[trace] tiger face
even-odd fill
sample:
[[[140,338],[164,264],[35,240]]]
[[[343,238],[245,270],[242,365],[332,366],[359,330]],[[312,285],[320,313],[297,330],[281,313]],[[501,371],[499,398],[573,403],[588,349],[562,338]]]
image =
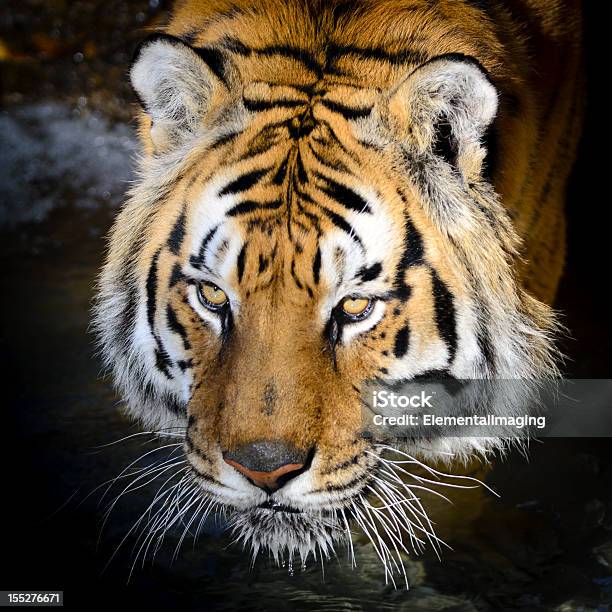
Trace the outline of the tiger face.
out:
[[[549,309],[522,292],[513,267],[518,240],[492,186],[482,177],[486,154],[481,138],[497,112],[497,92],[478,63],[463,56],[434,57],[385,89],[350,86],[324,77],[307,82],[299,75],[287,75],[283,83],[249,78],[227,59],[223,68],[174,37],[158,35],[143,43],[130,73],[144,108],[142,131],[146,152],[141,165],[141,178],[115,224],[101,280],[96,319],[105,357],[132,415],[156,431],[180,430],[190,473],[202,497],[229,509],[237,535],[256,551],[266,549],[278,560],[284,553],[326,551],[345,537],[380,463],[378,441],[365,433],[362,392],[369,380],[401,381],[436,375],[460,379],[541,377],[552,371]],[[466,456],[483,445],[478,439],[441,439],[427,441],[429,452],[450,451]]]

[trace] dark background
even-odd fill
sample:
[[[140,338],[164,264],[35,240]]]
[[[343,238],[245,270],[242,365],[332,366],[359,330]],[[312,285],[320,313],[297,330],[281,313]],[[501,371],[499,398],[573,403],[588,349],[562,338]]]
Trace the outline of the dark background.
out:
[[[93,490],[150,447],[137,437],[103,449],[99,447],[139,431],[121,416],[108,381],[102,379],[88,328],[90,302],[108,228],[125,189],[123,180],[134,145],[130,130],[134,99],[127,85],[126,70],[135,43],[165,18],[167,2],[52,2],[4,2],[0,3],[1,127],[31,139],[36,155],[15,149],[8,130],[2,131],[4,182],[0,187],[6,222],[0,236],[0,263],[3,274],[1,368],[5,378],[0,499],[0,589],[64,589],[67,608],[89,611],[127,604],[137,609],[260,609],[551,610],[606,609],[612,600],[612,451],[609,439],[549,439],[532,447],[529,460],[512,452],[487,475],[487,481],[503,494],[499,501],[485,495],[461,501],[446,514],[448,538],[456,550],[445,553],[442,564],[429,555],[409,563],[414,586],[409,593],[384,587],[380,571],[364,543],[360,548],[363,561],[354,572],[340,564],[329,564],[324,580],[318,565],[293,575],[259,561],[252,571],[245,555],[209,525],[196,548],[188,543],[175,563],[170,560],[176,537],[156,562],[136,571],[127,585],[131,556],[124,547],[104,572],[107,561],[156,488],[149,487],[121,501],[97,543],[105,504]],[[600,3],[589,3],[586,9],[585,43],[588,86],[587,120],[577,162],[568,190],[569,247],[567,267],[556,304],[571,335],[563,339],[568,378],[612,378],[612,327],[609,320],[610,244],[607,143],[608,139],[609,11]],[[49,121],[76,130],[69,139],[49,129]],[[94,157],[93,167],[107,174],[98,181],[85,161]]]

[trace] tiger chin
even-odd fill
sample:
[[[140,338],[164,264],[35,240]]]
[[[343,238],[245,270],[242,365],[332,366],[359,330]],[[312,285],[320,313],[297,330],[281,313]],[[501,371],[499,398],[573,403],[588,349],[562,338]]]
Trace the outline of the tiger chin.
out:
[[[288,556],[331,555],[335,546],[350,545],[350,529],[357,525],[371,539],[387,569],[392,568],[390,549],[377,537],[377,526],[384,525],[395,549],[419,548],[432,534],[418,496],[399,477],[389,453],[409,458],[403,470],[410,477],[411,466],[444,458],[464,459],[503,446],[503,438],[441,436],[400,447],[365,430],[362,391],[372,381],[391,384],[437,376],[453,380],[545,380],[558,375],[552,304],[564,261],[563,191],[581,126],[579,8],[553,0],[516,3],[385,1],[190,1],[178,2],[166,29],[145,39],[136,52],[129,77],[142,107],[139,117],[142,148],[137,181],[114,224],[99,283],[94,319],[104,359],[132,417],[156,432],[180,437],[192,504],[201,514],[222,507],[237,539],[254,552],[269,552],[279,563]]]

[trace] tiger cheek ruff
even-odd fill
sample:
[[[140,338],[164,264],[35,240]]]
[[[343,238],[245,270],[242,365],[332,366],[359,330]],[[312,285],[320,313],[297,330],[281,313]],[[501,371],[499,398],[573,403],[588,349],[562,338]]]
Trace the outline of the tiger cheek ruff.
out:
[[[416,464],[449,456],[464,460],[502,445],[498,438],[439,438],[417,446],[391,447],[363,433],[361,392],[368,381],[400,382],[437,375],[453,379],[545,379],[557,376],[552,303],[562,269],[564,253],[563,189],[580,129],[579,48],[569,30],[551,16],[578,21],[580,15],[556,10],[558,1],[542,1],[533,15],[465,2],[367,1],[200,2],[178,1],[167,29],[146,39],[136,52],[129,76],[142,107],[140,177],[116,220],[100,279],[95,320],[103,354],[131,416],[154,431],[182,431],[187,469],[183,477],[202,500],[203,511],[223,507],[236,537],[256,554],[265,552],[277,560],[326,556],[350,540],[350,528],[360,528],[372,540],[388,573],[394,572],[393,550],[375,537],[376,526],[418,550],[422,539],[437,544],[426,510],[399,474],[403,457]],[[564,53],[541,55],[518,32],[543,27]],[[375,496],[384,503],[387,518],[367,500]],[[563,66],[555,64],[552,55],[564,56]]]

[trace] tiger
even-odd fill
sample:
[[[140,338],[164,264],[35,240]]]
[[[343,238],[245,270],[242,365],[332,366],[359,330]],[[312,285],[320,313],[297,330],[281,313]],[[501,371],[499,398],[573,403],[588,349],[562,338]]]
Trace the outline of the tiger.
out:
[[[559,375],[558,324],[553,305],[565,258],[564,192],[579,140],[583,109],[580,4],[571,0],[178,0],[165,27],[147,37],[136,50],[128,75],[141,107],[137,124],[142,147],[136,182],[115,220],[97,289],[94,320],[104,360],[131,417],[149,430],[178,437],[192,504],[203,511],[222,508],[239,542],[280,562],[287,557],[328,556],[336,547],[350,544],[350,525],[374,531],[373,506],[367,500],[390,448],[364,427],[362,390],[372,380],[391,383],[441,377],[450,380],[550,379]],[[503,447],[502,438],[441,437],[420,443],[405,441],[402,452],[417,462],[451,456],[451,463]],[[388,509],[412,502],[408,489],[390,482],[377,493]],[[396,514],[382,520],[392,530],[396,549],[414,535]]]

